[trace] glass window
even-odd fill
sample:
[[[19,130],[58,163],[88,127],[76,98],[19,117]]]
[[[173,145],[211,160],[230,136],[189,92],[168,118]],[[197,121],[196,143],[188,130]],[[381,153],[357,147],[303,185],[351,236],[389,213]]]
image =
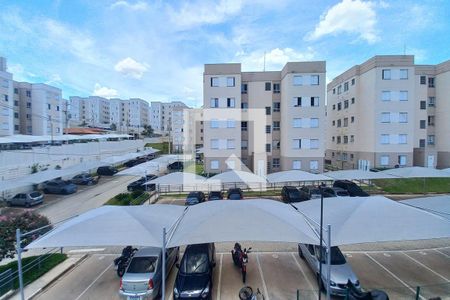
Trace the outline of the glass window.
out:
[[[343,127],[348,127],[348,118],[344,118],[343,121]]]
[[[314,107],[320,106],[319,105],[319,97],[311,97],[311,106]]]
[[[235,77],[227,77],[227,87],[234,87],[235,85]]]
[[[311,79],[310,79],[311,81],[311,85],[319,85],[319,75],[311,75]]]
[[[420,108],[421,110],[425,110],[426,108],[426,101],[420,101]]]
[[[408,69],[400,69],[400,78],[401,80],[405,80],[408,79]]]
[[[407,134],[399,134],[398,138],[399,142],[399,144],[407,144]]]
[[[279,168],[280,166],[280,159],[278,158],[273,158],[272,163],[272,167],[275,168]]]
[[[349,83],[347,82],[345,82],[344,85],[344,92],[347,91],[348,91],[349,87]]]
[[[399,96],[399,100],[402,101],[408,101],[408,91],[400,91]]]
[[[434,145],[435,143],[435,135],[428,135],[427,139],[428,143],[428,145]]]
[[[293,139],[292,142],[292,148],[295,149],[301,149],[301,139]]]
[[[390,142],[390,138],[389,134],[381,134],[381,138],[380,143],[383,144],[389,144]]]
[[[390,101],[391,99],[391,92],[389,91],[382,91],[382,101]]]
[[[266,125],[265,129],[267,134],[270,134],[271,132],[271,125]]]
[[[265,85],[265,91],[271,91],[271,84],[272,86],[271,82],[266,82]]]
[[[310,163],[310,170],[318,170],[319,168],[319,164],[317,160],[311,160]]]
[[[426,83],[426,76],[420,76],[420,83],[421,85],[425,85]]]
[[[311,139],[310,142],[310,149],[319,149],[319,140],[317,139]]]
[[[184,254],[183,259],[180,266],[180,272],[184,274],[200,274],[205,273],[208,271],[209,267],[209,262],[207,253],[197,252],[189,252]]]
[[[227,128],[235,128],[235,120],[230,119],[228,120],[227,121]]]
[[[351,85],[355,85],[355,79],[354,77],[351,81]]]
[[[248,123],[247,121],[242,121],[241,124],[241,131],[247,131]]]
[[[294,118],[293,121],[293,127],[296,128],[301,128],[302,126],[302,119],[300,118]]]
[[[248,85],[245,83],[246,84],[242,84],[241,87],[241,93],[243,94],[247,94],[248,89]]]
[[[266,152],[271,152],[271,145],[272,144],[268,143],[266,145]]]
[[[265,107],[265,114],[267,115],[271,115],[271,107],[269,106],[270,107]]]
[[[273,130],[275,131],[279,131],[280,129],[280,121],[273,121]]]
[[[302,85],[302,80],[303,82],[302,78],[303,79],[301,75],[294,75],[293,78],[293,85],[299,86],[297,85]]]
[[[219,78],[217,77],[211,77],[211,87],[218,87],[219,85]]]
[[[399,155],[398,157],[398,161],[399,165],[403,166],[406,165],[407,157],[406,155]]]
[[[248,102],[241,102],[241,109],[248,109]]]
[[[318,128],[319,126],[319,119],[317,118],[311,118],[310,121],[310,127],[313,128]]]
[[[425,129],[426,127],[426,120],[420,120],[420,129]]]
[[[431,107],[435,107],[435,97],[429,97],[428,100],[428,106]]]
[[[242,140],[241,143],[241,149],[246,150],[248,147],[248,140]]]
[[[348,108],[349,106],[349,102],[350,101],[346,100],[344,102],[344,109]]]
[[[227,98],[227,107],[230,108],[234,108],[235,106],[235,98]]]
[[[235,149],[235,140],[233,139],[227,139],[227,149]]]
[[[158,259],[159,258],[151,256],[149,257],[133,257],[127,270],[127,273],[154,273],[155,271]]]
[[[281,108],[280,103],[281,102],[274,102],[273,105],[273,112],[280,112],[280,106]]]
[[[219,161],[217,160],[212,160],[210,163],[211,170],[212,169],[219,169]]]
[[[340,101],[337,105],[337,109],[339,112],[342,108],[342,104]]]
[[[390,123],[390,112],[382,112],[381,115],[381,122],[384,123]]]
[[[380,165],[383,166],[388,166],[389,164],[389,156],[387,155],[384,155],[380,156]]]
[[[302,97],[294,97],[292,100],[293,106],[296,107],[301,107],[302,105]]]
[[[429,77],[428,80],[428,87],[433,88],[435,87],[435,78],[433,77]]]
[[[280,149],[280,141],[276,140],[274,140],[273,139],[272,144],[273,149]]]
[[[210,128],[219,128],[219,120],[214,119],[212,120],[211,120],[210,124]]]
[[[211,149],[219,149],[219,140],[217,139],[211,139]]]
[[[301,168],[301,161],[299,160],[294,160],[292,163],[292,169],[296,170],[300,170]]]
[[[219,106],[219,99],[217,98],[211,98],[210,101],[210,107],[213,108],[218,108]]]
[[[273,93],[280,93],[280,83],[274,83],[273,86]]]
[[[425,139],[420,139],[419,142],[419,146],[420,148],[424,148],[425,146]]]
[[[382,79],[385,80],[390,80],[391,78],[391,70],[389,69],[383,69],[382,72]]]
[[[399,115],[399,123],[408,123],[408,113],[406,112],[400,112]]]

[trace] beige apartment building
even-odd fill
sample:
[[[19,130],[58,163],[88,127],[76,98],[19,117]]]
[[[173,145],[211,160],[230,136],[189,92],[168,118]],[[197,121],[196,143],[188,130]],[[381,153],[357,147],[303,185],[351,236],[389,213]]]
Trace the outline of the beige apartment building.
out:
[[[398,166],[416,166],[438,167],[444,165],[444,159],[439,160],[439,156],[444,157],[448,151],[448,137],[438,129],[438,124],[449,130],[448,124],[439,123],[439,114],[444,112],[448,101],[443,101],[440,108],[437,104],[439,94],[445,100],[445,91],[448,96],[449,76],[449,62],[434,66],[422,66],[414,64],[414,55],[389,55],[387,56],[376,56],[361,64],[355,66],[338,76],[327,87],[327,141],[326,162],[340,169],[353,169],[388,168]],[[438,78],[441,86],[437,85]]]
[[[203,86],[204,98],[204,110],[203,114],[204,128],[204,154],[205,172],[217,173],[232,169],[243,169],[247,168],[260,175],[279,171],[296,169],[314,172],[322,172],[325,147],[325,84],[326,64],[323,60],[316,62],[288,62],[281,71],[255,72],[241,72],[241,64],[213,64],[205,65]]]
[[[16,111],[13,108],[13,77],[11,73],[7,72],[7,63],[6,58],[0,57],[0,136],[6,136],[14,134],[15,124],[14,116]]]
[[[175,153],[195,154],[197,150],[203,147],[203,110],[190,108],[174,107],[172,113],[172,121],[170,138],[172,144],[172,148]]]

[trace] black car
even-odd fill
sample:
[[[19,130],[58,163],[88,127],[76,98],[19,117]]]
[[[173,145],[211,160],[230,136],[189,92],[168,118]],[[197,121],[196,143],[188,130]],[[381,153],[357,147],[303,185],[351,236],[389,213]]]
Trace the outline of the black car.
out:
[[[220,191],[211,191],[210,193],[209,191],[208,197],[208,201],[215,200],[222,200],[223,198],[223,193]]]
[[[281,195],[282,201],[286,203],[299,202],[309,200],[309,196],[305,193],[304,192],[300,192],[296,187],[290,186],[284,186],[281,191]]]
[[[186,206],[193,205],[204,202],[205,200],[205,196],[203,192],[199,191],[194,191],[196,192],[190,192],[187,197],[185,203]]]
[[[197,299],[212,299],[213,275],[213,270],[216,264],[215,261],[215,248],[214,243],[209,243],[207,244],[202,244],[188,245],[186,249],[180,264],[176,265],[179,269],[174,285],[173,294],[175,299],[188,299],[192,300]]]
[[[97,170],[97,174],[100,175],[111,176],[117,173],[119,173],[118,172],[117,168],[110,166],[100,166]]]
[[[321,197],[321,192],[319,187],[313,186],[303,186],[300,188],[300,192],[304,193],[309,199],[320,199]],[[327,191],[324,191],[323,196],[324,198],[333,197],[334,197],[334,195],[326,192]]]
[[[137,160],[135,159],[131,159],[133,160],[130,160],[124,163],[125,166],[129,168],[135,166],[137,164]]]
[[[179,161],[171,163],[167,167],[167,169],[171,171],[183,171],[184,167],[183,162]]]
[[[241,189],[239,188],[230,188],[227,192],[227,199],[232,200],[239,200],[243,199],[243,193]]]
[[[151,184],[145,185],[143,184],[149,181],[157,178],[157,176],[155,175],[148,175],[145,177],[143,177],[131,183],[127,186],[127,190],[130,191],[151,191],[155,190],[156,186],[155,184]]]
[[[333,183],[333,187],[338,187],[347,190],[351,197],[355,197],[356,196],[361,197],[365,197],[370,196],[368,193],[363,190],[355,183],[351,181],[347,180],[338,180]]]

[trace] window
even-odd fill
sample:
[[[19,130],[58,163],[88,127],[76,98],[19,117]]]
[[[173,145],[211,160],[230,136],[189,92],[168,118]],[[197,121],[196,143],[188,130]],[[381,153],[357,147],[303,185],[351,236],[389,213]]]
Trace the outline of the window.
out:
[[[235,140],[233,139],[227,139],[227,149],[235,149]]]
[[[406,112],[400,112],[399,115],[399,123],[408,123],[408,113]]]
[[[337,122],[337,127],[341,127],[342,125],[341,119],[338,119]]]
[[[399,94],[399,100],[402,101],[408,101],[408,91],[400,91]]]
[[[265,91],[271,91],[271,82],[266,82],[265,85]]]
[[[27,126],[27,132],[30,133],[32,132],[32,126]]]
[[[425,139],[420,139],[419,142],[419,146],[420,148],[424,148],[425,146]]]
[[[428,143],[428,145],[435,145],[435,136],[433,135],[428,135],[427,139]]]
[[[280,121],[273,121],[273,131],[279,131],[280,129]]]
[[[59,111],[60,111],[60,107],[58,106],[56,106],[56,110]]]
[[[355,79],[354,77],[351,81],[351,84],[352,86],[355,85]]]
[[[399,155],[398,158],[398,164],[402,166],[406,165],[407,157],[406,155]]]
[[[293,128],[301,128],[302,126],[302,119],[300,118],[294,118],[293,121]]]
[[[273,105],[273,112],[280,112],[280,107],[281,109],[280,102],[274,102]]]
[[[280,83],[274,83],[273,86],[273,93],[280,93]]]
[[[332,91],[333,91],[333,94],[336,94],[336,89],[334,87]]]
[[[336,123],[334,119],[332,122],[332,126],[335,126],[335,122]]]
[[[210,107],[213,108],[218,108],[219,106],[219,99],[217,98],[211,98],[210,101]]]
[[[332,137],[332,142],[336,141],[335,140],[335,137],[333,135]]]
[[[301,149],[301,139],[293,139],[292,142],[292,148],[295,149]]]
[[[351,143],[354,142],[354,135],[351,135],[350,137],[350,141]]]
[[[294,75],[293,78],[293,85],[298,86],[303,84],[302,79],[303,79],[301,75]]]
[[[248,140],[242,140],[241,143],[241,149],[244,150],[248,149]]]
[[[351,104],[355,104],[355,98],[353,98],[355,97],[351,98]]]
[[[234,108],[235,106],[235,98],[227,98],[227,107],[230,108]]]
[[[342,87],[343,86],[339,85],[337,91],[338,95],[342,93]]]
[[[211,139],[211,149],[219,149],[219,140],[217,139]]]
[[[310,127],[313,128],[318,128],[319,126],[319,119],[317,118],[311,118],[310,121]]]
[[[400,79],[403,80],[407,80],[408,78],[408,69],[400,69]]]
[[[241,84],[241,93],[243,94],[247,94],[248,89],[248,85],[245,83],[246,84]]]
[[[336,105],[334,104],[333,103],[332,109],[335,110],[336,109]]]
[[[343,142],[344,144],[348,144],[348,136],[343,136]]]
[[[211,87],[218,87],[219,85],[219,78],[217,77],[211,77]]]
[[[269,143],[267,143],[265,147],[266,151],[267,152],[271,152],[271,144]]]
[[[389,91],[382,91],[382,101],[390,101],[391,99],[391,92]]]
[[[310,79],[311,81],[311,85],[319,85],[319,75],[311,75]]]
[[[429,97],[428,100],[428,106],[431,107],[435,107],[435,97]]]
[[[31,119],[31,115],[30,114],[26,114],[26,119],[30,120]]]
[[[271,107],[265,107],[265,114],[267,115],[271,115]]]
[[[426,120],[420,120],[420,129],[425,129],[426,127]]]
[[[241,102],[241,109],[248,109],[248,102]]]
[[[241,131],[247,131],[248,123],[247,121],[242,121],[241,124]]]
[[[311,160],[310,163],[310,170],[318,170],[319,166],[318,161],[316,160]]]
[[[212,169],[219,169],[219,161],[217,160],[212,160],[210,163],[211,170]]]
[[[435,124],[435,117],[433,116],[428,116],[428,126],[434,126]]]
[[[292,169],[296,170],[300,170],[301,168],[301,161],[299,160],[294,160],[292,163]]]
[[[425,110],[426,108],[426,101],[420,101],[420,108],[421,110]]]
[[[420,83],[421,85],[425,85],[426,83],[426,76],[420,76]]]
[[[342,104],[340,101],[337,105],[337,109],[339,112],[342,108]]]
[[[355,119],[355,117],[353,116],[351,116],[351,123],[354,123]]]
[[[56,133],[60,133],[60,128],[58,126],[56,129]]]
[[[380,156],[380,165],[383,166],[388,166],[389,164],[389,156],[387,155],[384,155]]]
[[[381,115],[381,122],[384,123],[390,123],[390,112],[382,112]]]
[[[271,132],[271,125],[266,125],[265,130],[267,134],[270,134]]]
[[[348,118],[344,118],[343,121],[343,127],[348,127]]]
[[[314,107],[318,107],[319,105],[319,97],[311,97],[311,106]]]
[[[27,90],[26,92],[26,96],[29,97],[31,97],[31,91]]]
[[[348,91],[349,87],[349,83],[347,82],[345,82],[344,85],[344,92],[347,91]]]
[[[398,137],[398,143],[401,144],[407,144],[407,134],[399,134]]]
[[[346,161],[348,160],[348,154],[346,153],[342,153],[341,160]]]
[[[18,88],[14,88],[14,94],[19,94],[19,92]]]
[[[273,149],[280,149],[280,141],[276,140],[274,140],[273,139],[272,144]]]
[[[341,143],[341,136],[337,136],[336,141],[337,139],[336,143],[339,144]]]
[[[302,97],[294,97],[293,100],[293,106],[296,107],[301,107],[302,105]]]
[[[9,100],[9,99],[8,95],[4,95],[4,101],[8,102]]]
[[[389,144],[390,142],[390,138],[389,134],[381,134],[381,138],[380,143],[383,144]]]
[[[433,77],[429,77],[428,80],[428,87],[430,88],[434,88],[435,86],[435,78]]]
[[[383,69],[382,72],[382,79],[385,80],[390,80],[391,78],[391,70],[389,69]]]
[[[348,108],[349,106],[349,100],[345,100],[344,103],[344,109]]]
[[[235,87],[235,77],[227,77],[227,87]]]
[[[235,128],[235,120],[230,119],[228,120],[227,121],[227,128]]]
[[[310,142],[310,149],[319,149],[319,140],[317,139],[311,139]]]
[[[19,106],[19,103],[16,99],[14,102],[14,106]]]
[[[14,125],[14,130],[17,131],[19,130],[19,125]]]
[[[14,118],[19,118],[19,114],[16,112],[14,112]]]
[[[279,168],[280,166],[280,159],[278,158],[273,158],[272,163],[272,167],[275,168]]]

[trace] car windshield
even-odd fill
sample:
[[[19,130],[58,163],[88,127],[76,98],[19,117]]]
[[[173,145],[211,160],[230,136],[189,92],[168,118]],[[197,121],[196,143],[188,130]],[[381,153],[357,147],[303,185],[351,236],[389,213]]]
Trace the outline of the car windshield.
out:
[[[39,197],[41,194],[38,192],[34,192],[30,193],[30,196],[34,198],[35,197]]]
[[[240,194],[236,193],[231,194],[229,195],[229,199],[234,200],[240,200],[241,198]]]
[[[193,203],[198,203],[199,201],[197,197],[188,197],[186,200],[186,202]]]
[[[338,247],[334,246],[336,247],[331,247],[331,265],[341,265],[346,263],[346,260],[344,256]],[[326,248],[323,248],[322,257],[322,263],[326,264],[327,262],[327,257]]]
[[[300,198],[300,193],[297,191],[291,191],[290,193],[289,191],[289,196],[290,198],[294,198],[296,199]]]
[[[151,257],[133,257],[127,270],[127,273],[151,273],[155,272],[156,267],[158,258],[154,256],[149,256]]]
[[[206,273],[208,269],[208,257],[206,253],[186,253],[180,267],[180,272],[184,273],[185,274],[199,274]]]

